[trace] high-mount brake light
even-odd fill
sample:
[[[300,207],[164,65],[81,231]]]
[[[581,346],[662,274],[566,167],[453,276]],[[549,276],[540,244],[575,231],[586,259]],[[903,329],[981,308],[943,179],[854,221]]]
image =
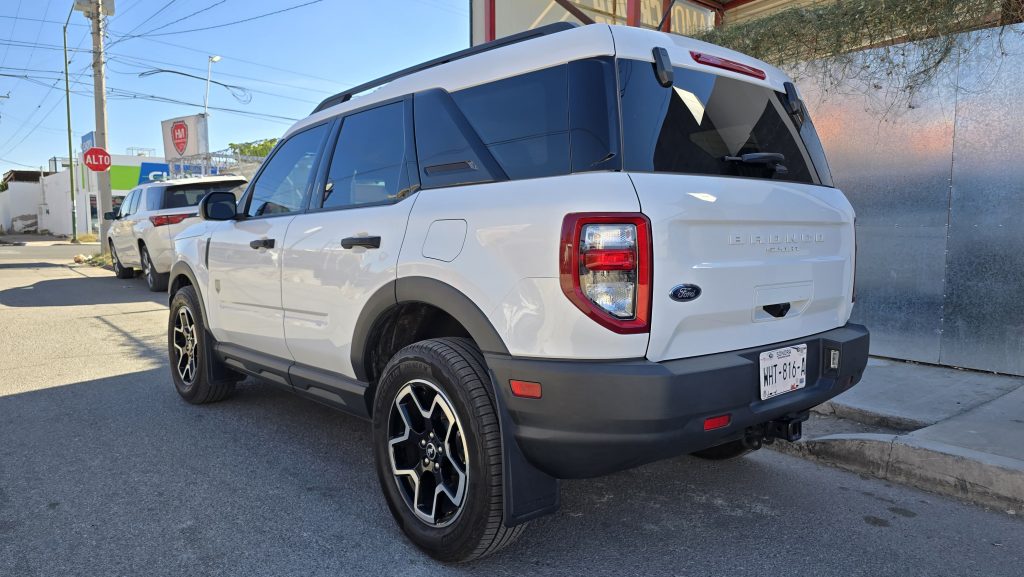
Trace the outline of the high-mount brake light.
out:
[[[195,216],[193,213],[177,213],[175,214],[169,214],[150,216],[149,219],[155,228],[156,227],[177,224],[190,217]]]
[[[563,223],[559,259],[561,289],[575,306],[596,322],[618,334],[648,333],[651,307],[652,254],[650,222],[645,215],[637,213],[576,213],[565,216]]]
[[[757,78],[762,80],[766,80],[766,74],[763,70],[731,60],[708,54],[696,51],[691,51],[690,53],[693,59],[697,62],[705,65],[735,72]]]

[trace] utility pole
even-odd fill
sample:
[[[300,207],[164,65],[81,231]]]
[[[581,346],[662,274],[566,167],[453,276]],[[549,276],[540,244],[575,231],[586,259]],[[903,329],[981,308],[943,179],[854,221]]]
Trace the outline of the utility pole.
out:
[[[112,0],[92,0],[89,11],[86,15],[92,22],[94,103],[96,124],[95,133],[95,146],[108,151],[107,134],[104,46],[103,35],[104,15],[113,15],[113,10],[104,10],[104,4],[108,3],[113,4]],[[110,250],[104,241],[111,223],[104,218],[105,213],[112,211],[111,185],[109,171],[97,172],[98,192],[101,248],[104,254]]]
[[[75,181],[74,158],[72,142],[72,132],[69,81],[68,73],[69,71],[69,66],[67,50],[67,28],[74,6],[72,5],[63,28],[64,54],[65,87],[66,97],[67,125],[68,147],[69,179],[71,202],[72,244],[78,244],[77,231],[77,206],[75,190]]]

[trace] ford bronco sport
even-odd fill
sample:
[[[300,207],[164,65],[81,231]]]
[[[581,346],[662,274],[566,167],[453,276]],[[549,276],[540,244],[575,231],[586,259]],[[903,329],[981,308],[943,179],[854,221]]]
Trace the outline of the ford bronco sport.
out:
[[[817,134],[794,86],[782,71],[741,54],[676,35],[616,26],[558,24],[522,33],[413,67],[329,98],[285,134],[237,203],[233,194],[211,192],[199,204],[202,221],[178,235],[170,278],[169,354],[174,384],[186,402],[220,401],[247,374],[371,421],[377,473],[388,506],[408,538],[436,559],[461,562],[492,553],[521,535],[527,521],[559,508],[559,479],[598,476],[688,452],[707,458],[733,458],[775,439],[796,440],[808,410],[857,384],[867,362],[869,336],[864,327],[848,323],[854,299],[855,213],[832,181]]]

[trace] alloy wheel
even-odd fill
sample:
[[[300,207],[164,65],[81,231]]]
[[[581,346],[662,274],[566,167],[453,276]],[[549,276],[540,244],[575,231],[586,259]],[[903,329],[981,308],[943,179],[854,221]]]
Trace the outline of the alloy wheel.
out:
[[[432,527],[443,527],[452,523],[462,511],[468,487],[468,450],[463,428],[450,401],[435,384],[417,378],[405,384],[395,397],[388,419],[389,456],[393,476],[406,504],[421,521]]]
[[[195,383],[198,363],[198,342],[194,318],[190,309],[186,306],[182,306],[178,309],[174,324],[174,333],[173,344],[175,352],[175,368],[179,377],[186,386]]]

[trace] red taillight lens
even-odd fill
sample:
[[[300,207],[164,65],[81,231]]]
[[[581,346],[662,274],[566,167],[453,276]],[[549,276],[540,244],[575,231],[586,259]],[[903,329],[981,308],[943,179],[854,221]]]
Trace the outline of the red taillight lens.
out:
[[[718,416],[706,418],[704,422],[704,430],[709,431],[723,428],[729,425],[731,421],[731,415],[727,414]]]
[[[538,399],[542,397],[542,388],[541,383],[517,380],[510,380],[509,382],[513,395],[524,398]]]
[[[766,79],[766,74],[764,71],[754,67],[730,60],[716,56],[696,51],[691,51],[690,53],[693,59],[697,62],[705,65],[727,70],[754,77],[762,80]]]
[[[191,213],[181,213],[177,214],[169,214],[152,216],[148,218],[154,226],[163,226],[181,223],[185,219],[195,215]]]
[[[644,215],[636,213],[577,213],[567,215],[563,221],[560,255],[560,281],[563,292],[581,311],[606,328],[621,334],[649,332],[651,298],[652,258],[650,223]]]
[[[583,254],[584,260],[584,265],[588,270],[595,271],[627,271],[635,269],[636,265],[636,255],[634,249],[594,249],[588,251]]]

